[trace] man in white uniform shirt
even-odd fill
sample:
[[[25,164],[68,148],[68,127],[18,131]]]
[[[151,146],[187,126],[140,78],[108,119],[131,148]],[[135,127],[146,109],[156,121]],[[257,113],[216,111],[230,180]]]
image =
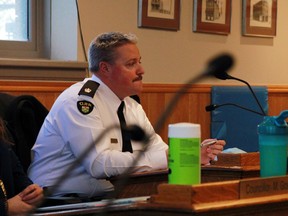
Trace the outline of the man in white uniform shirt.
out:
[[[141,127],[145,132],[151,136],[148,145],[147,151],[142,151],[144,144],[132,140],[132,152],[122,150],[122,135],[119,127],[110,130],[99,143],[95,143],[94,147],[75,169],[70,173],[70,177],[66,179],[52,196],[60,196],[73,193],[86,198],[103,195],[113,190],[113,185],[105,178],[120,175],[132,164],[137,155],[142,154],[133,168],[133,171],[147,171],[167,168],[167,152],[168,146],[154,130],[141,105],[129,96],[139,94],[142,90],[142,79],[144,72],[139,51],[136,45],[136,36],[132,34],[124,34],[117,32],[108,32],[100,35],[93,40],[89,48],[89,69],[93,76],[73,85],[64,91],[56,100],[44,122],[32,151],[32,161],[29,171],[29,177],[36,183],[43,187],[52,187],[71,164],[75,163],[76,158],[111,125],[119,125],[117,110],[122,101],[124,102],[124,114],[127,125],[135,124]],[[202,150],[201,161],[205,164],[221,151],[225,142],[220,140],[215,144]]]

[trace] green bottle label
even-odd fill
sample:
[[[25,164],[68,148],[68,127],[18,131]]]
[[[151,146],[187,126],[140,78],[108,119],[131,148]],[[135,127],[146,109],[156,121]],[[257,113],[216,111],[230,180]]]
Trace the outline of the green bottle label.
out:
[[[168,183],[171,184],[180,184],[185,185],[200,184],[201,180],[200,152],[200,138],[169,138],[169,147],[168,164],[169,168]]]

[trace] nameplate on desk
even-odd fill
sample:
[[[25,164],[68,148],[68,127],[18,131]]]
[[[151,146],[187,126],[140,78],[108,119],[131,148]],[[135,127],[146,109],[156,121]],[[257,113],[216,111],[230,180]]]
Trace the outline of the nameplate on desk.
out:
[[[240,182],[240,199],[247,198],[251,198],[265,196],[278,195],[288,193],[288,176],[283,176],[279,177],[275,177],[246,179],[242,179]]]

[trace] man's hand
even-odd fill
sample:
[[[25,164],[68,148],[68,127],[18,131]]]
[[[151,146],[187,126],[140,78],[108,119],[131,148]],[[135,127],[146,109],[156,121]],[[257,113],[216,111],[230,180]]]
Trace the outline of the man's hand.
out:
[[[206,165],[210,164],[210,161],[215,159],[216,156],[223,151],[223,149],[226,143],[224,140],[209,139],[205,139],[201,144],[202,148],[201,146],[201,163],[202,165]],[[206,145],[204,144],[213,140],[217,141],[216,142],[216,143],[210,145]]]

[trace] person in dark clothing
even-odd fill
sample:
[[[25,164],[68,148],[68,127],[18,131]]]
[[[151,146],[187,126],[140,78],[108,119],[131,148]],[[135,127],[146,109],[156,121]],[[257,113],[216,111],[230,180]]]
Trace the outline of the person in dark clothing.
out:
[[[42,201],[43,197],[43,189],[36,184],[34,184],[28,177],[24,171],[22,166],[19,160],[14,152],[11,147],[13,145],[6,138],[5,126],[3,121],[4,120],[0,119],[0,216],[11,215],[26,215],[31,211]]]

